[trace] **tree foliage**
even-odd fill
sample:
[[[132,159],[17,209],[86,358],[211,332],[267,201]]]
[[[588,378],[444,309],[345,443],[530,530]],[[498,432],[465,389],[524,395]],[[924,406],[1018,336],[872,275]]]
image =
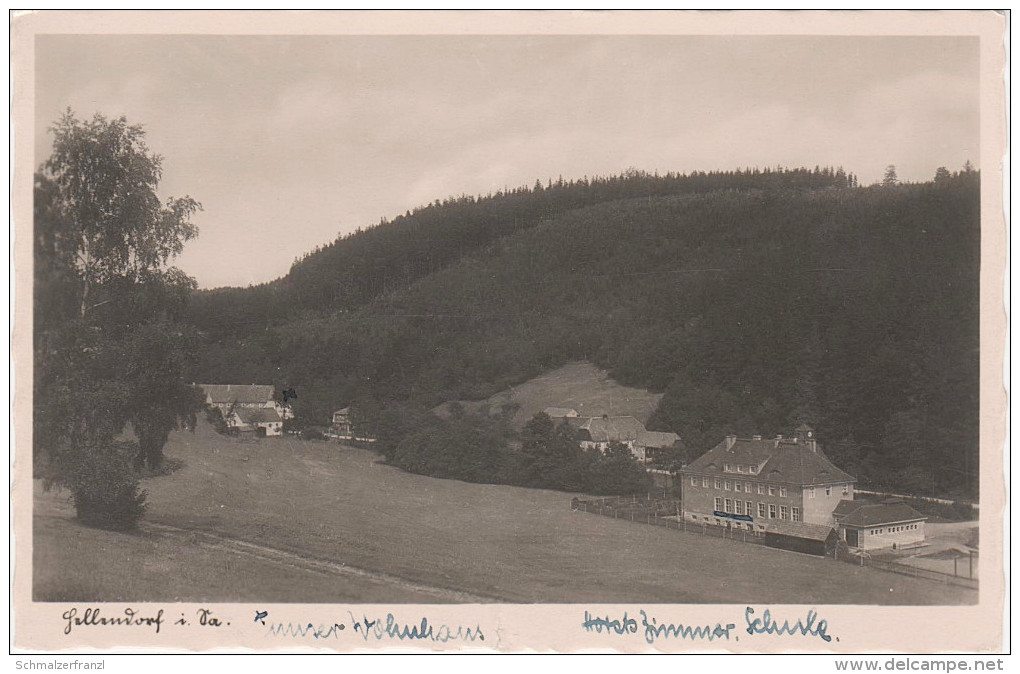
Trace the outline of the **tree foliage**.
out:
[[[47,206],[60,224],[53,237],[54,247],[62,258],[74,265],[81,290],[80,316],[84,316],[89,309],[89,295],[92,287],[125,277],[133,277],[160,267],[183,250],[183,244],[198,233],[189,219],[201,206],[189,197],[168,199],[164,205],[158,197],[157,188],[162,175],[162,158],[151,153],[144,141],[144,131],[141,126],[129,125],[125,118],[110,119],[98,114],[90,120],[78,120],[69,109],[51,129],[54,136],[53,153],[43,165],[40,181],[45,183],[51,200]]]
[[[69,111],[55,124],[53,152],[35,177],[35,361],[34,406],[35,453],[48,467],[48,479],[71,488],[80,518],[91,523],[127,527],[139,517],[144,499],[124,452],[128,446],[137,464],[159,469],[168,432],[181,423],[192,424],[201,403],[197,392],[182,381],[195,340],[193,330],[180,325],[183,311],[195,281],[166,264],[197,231],[190,219],[200,205],[189,197],[161,202],[156,192],[161,175],[161,159],[146,147],[142,128],[98,115],[82,122]],[[139,442],[129,446],[116,439],[130,422]]]
[[[519,434],[512,429],[506,416],[456,410],[447,420],[430,415],[420,418],[418,426],[407,433],[394,449],[391,462],[404,470],[432,476],[474,482],[504,484],[596,494],[631,494],[645,491],[650,483],[647,473],[625,446],[613,445],[604,453],[598,450],[582,451],[577,434],[568,426],[554,423],[544,414],[536,415]]]

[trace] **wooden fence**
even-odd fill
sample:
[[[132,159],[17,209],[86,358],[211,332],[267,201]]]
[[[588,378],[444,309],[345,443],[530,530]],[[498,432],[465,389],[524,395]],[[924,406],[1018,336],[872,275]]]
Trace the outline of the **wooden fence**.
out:
[[[621,497],[609,497],[586,500],[575,498],[570,502],[572,510],[659,527],[741,542],[759,544],[763,544],[763,536],[759,533],[744,529],[730,528],[691,522],[681,516],[679,499],[669,498],[656,498],[653,491],[650,498],[637,496]]]

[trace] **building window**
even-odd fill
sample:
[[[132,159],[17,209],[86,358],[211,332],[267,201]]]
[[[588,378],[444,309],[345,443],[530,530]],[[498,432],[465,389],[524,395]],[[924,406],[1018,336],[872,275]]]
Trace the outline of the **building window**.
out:
[[[757,493],[762,495],[765,494],[765,485],[760,483],[757,486]]]
[[[758,470],[757,467],[752,465],[753,466],[749,466],[749,472],[752,474],[756,474]]]
[[[750,516],[753,515],[753,503],[749,501],[745,501],[746,515]]]
[[[739,473],[743,473],[745,472],[745,468],[742,464],[738,464],[737,467],[737,472]]]
[[[725,480],[724,483],[724,489],[727,490],[731,490],[731,483],[729,480]]]
[[[715,489],[722,489],[722,481],[718,478],[714,480],[714,485]]]
[[[692,487],[696,487],[698,482],[697,477],[695,476],[691,476],[690,482]]]
[[[758,502],[758,514],[759,518],[765,518],[766,514],[766,504]]]
[[[769,510],[769,518],[771,519],[775,519],[776,517],[776,505],[774,504],[769,504],[768,508]]]
[[[815,490],[814,486],[806,489],[806,493],[808,498],[815,498]]]
[[[703,478],[702,479],[702,487],[705,488],[709,488],[710,485],[709,478],[705,477]]]
[[[827,496],[831,496],[832,489],[831,486],[826,486],[825,489],[825,495]]]
[[[721,511],[722,509],[722,498],[720,497],[715,497],[714,500],[714,510],[717,511]]]
[[[786,520],[789,519],[789,510],[788,506],[781,505],[779,510],[780,514],[780,519]]]
[[[741,492],[742,490],[742,483],[738,482],[734,482],[734,491]]]
[[[849,492],[849,486],[848,484],[844,484],[843,486],[842,484],[842,494],[846,496]]]
[[[735,500],[734,505],[735,511],[734,509],[735,514],[740,515],[744,515],[743,508],[743,502],[740,500]]]
[[[727,498],[725,501],[724,512],[729,513],[733,513],[732,499]]]
[[[799,507],[792,507],[792,521],[801,521],[801,513]]]
[[[780,487],[779,490],[779,495],[782,497],[787,497],[788,495],[788,488],[786,487]]]
[[[724,465],[724,471],[727,472],[731,472],[731,465],[727,463],[725,464]]]
[[[768,495],[770,496],[774,496],[775,494],[775,486],[773,485],[768,485]]]

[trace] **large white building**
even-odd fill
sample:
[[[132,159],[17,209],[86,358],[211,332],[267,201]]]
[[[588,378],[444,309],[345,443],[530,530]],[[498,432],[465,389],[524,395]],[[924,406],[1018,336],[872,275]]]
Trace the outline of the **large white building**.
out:
[[[685,517],[691,521],[767,532],[770,522],[806,523],[833,527],[833,511],[842,500],[852,500],[856,479],[834,465],[823,453],[810,427],[800,426],[792,438],[755,436],[751,438],[728,436],[716,446],[682,469],[683,483],[683,506]]]

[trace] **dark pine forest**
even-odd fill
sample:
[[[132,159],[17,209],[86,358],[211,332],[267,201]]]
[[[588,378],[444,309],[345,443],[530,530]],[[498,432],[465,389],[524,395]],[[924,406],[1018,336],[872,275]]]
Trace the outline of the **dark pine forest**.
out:
[[[678,432],[692,458],[730,434],[783,433],[805,421],[815,427],[828,455],[867,487],[955,497],[977,497],[978,441],[979,173],[940,171],[930,183],[863,186],[843,170],[815,168],[656,175],[635,171],[612,177],[541,183],[481,197],[450,197],[348,235],[297,260],[286,277],[260,286],[196,292],[187,310],[201,337],[190,381],[264,383],[298,390],[295,409],[302,423],[325,425],[332,410],[351,403],[357,419],[392,461],[411,436],[438,437],[429,408],[448,399],[480,399],[570,361],[586,359],[608,370],[619,382],[666,393],[648,427]],[[503,482],[498,464],[506,458],[492,432],[476,430],[461,436],[483,438],[484,451],[446,460],[441,475]],[[402,467],[433,473],[419,457]]]

